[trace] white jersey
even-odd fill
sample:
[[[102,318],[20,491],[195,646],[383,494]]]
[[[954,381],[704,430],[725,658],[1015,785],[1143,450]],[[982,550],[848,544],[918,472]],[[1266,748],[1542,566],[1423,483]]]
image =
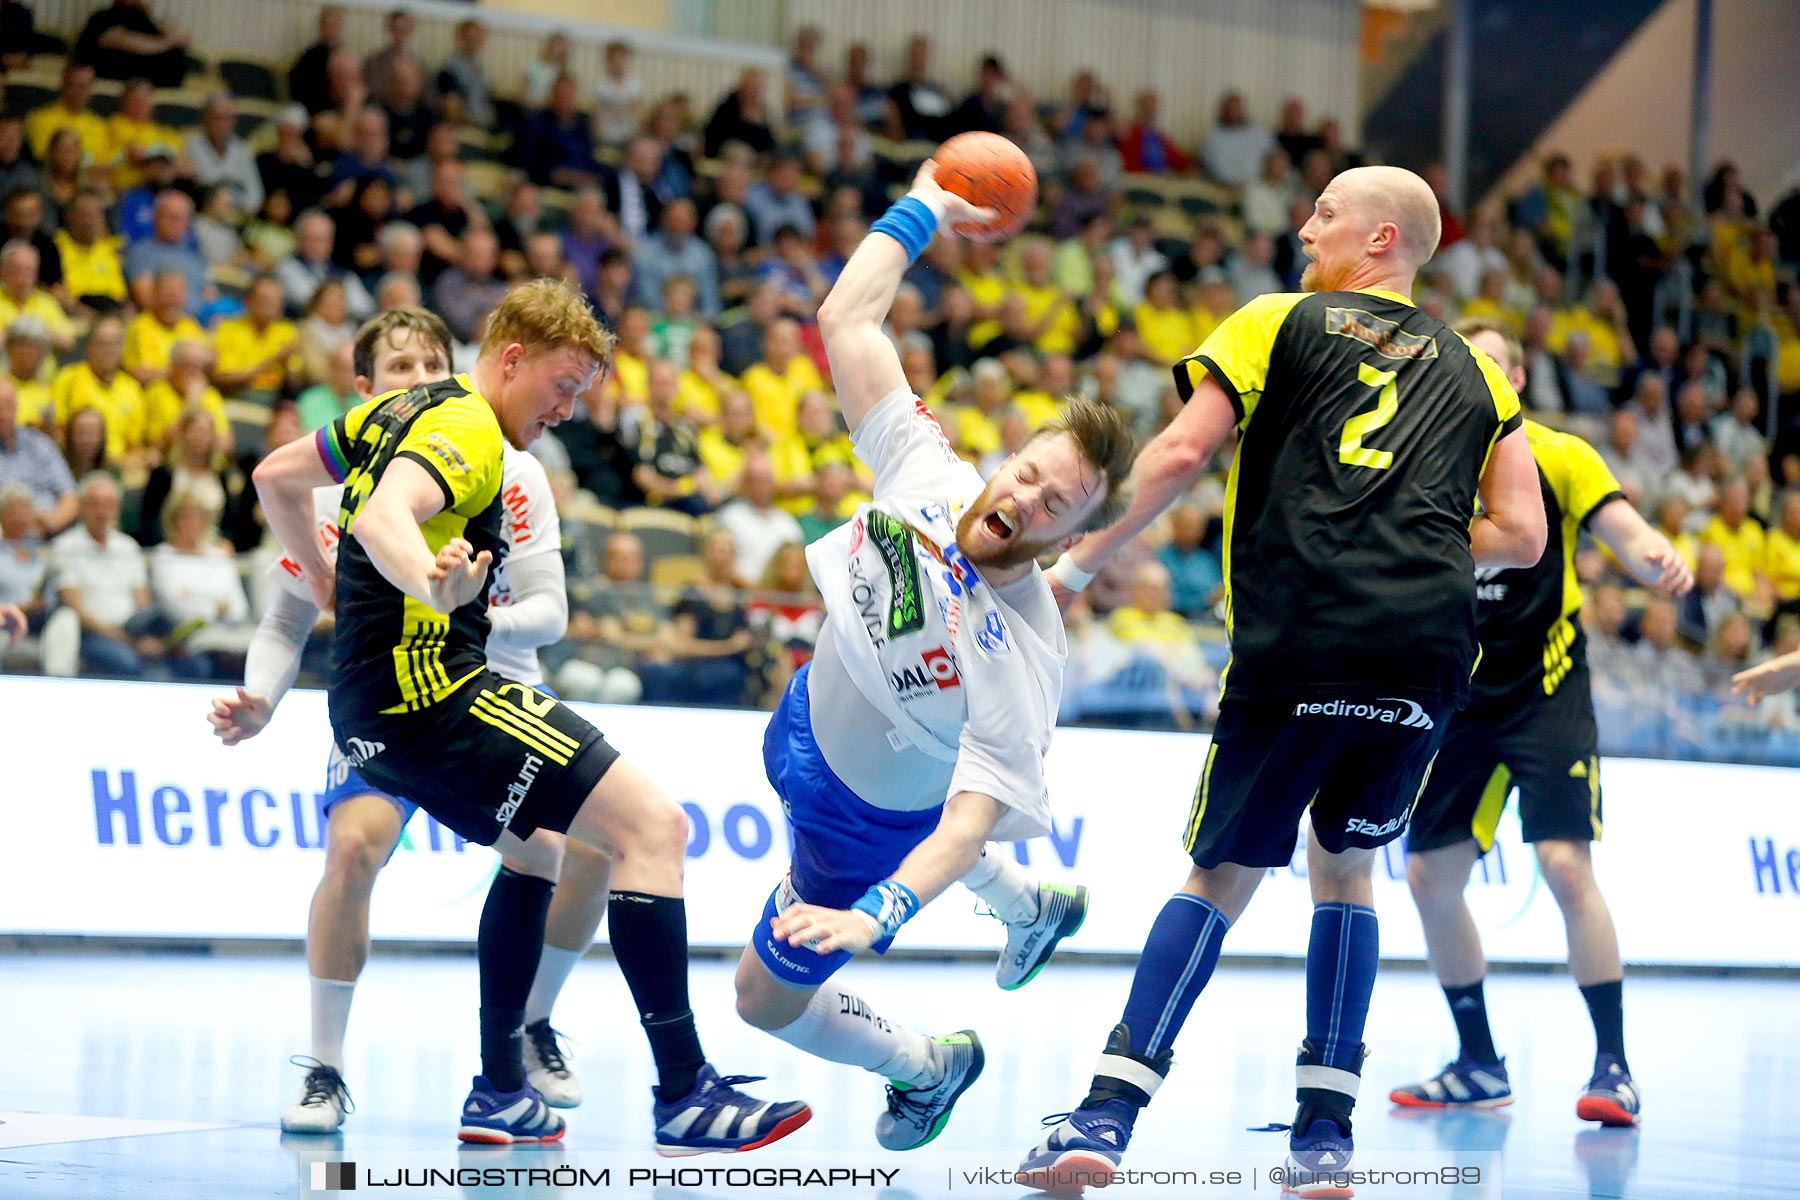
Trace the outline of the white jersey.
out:
[[[490,609],[514,603],[506,572],[509,565],[544,553],[560,553],[560,526],[549,481],[542,465],[530,454],[505,446],[501,499],[503,533],[508,549],[493,568],[489,596]],[[500,675],[534,686],[542,685],[543,677],[536,650],[513,647],[496,637],[489,640],[486,649],[488,665]],[[337,524],[343,489],[342,485],[315,488],[313,495],[315,527],[326,555],[335,556],[340,534]],[[286,591],[309,602],[312,595],[301,565],[285,554],[267,569],[271,580]]]
[[[809,567],[823,594],[828,618],[809,677],[812,706],[815,738],[834,773],[864,801],[881,808],[915,810],[931,807],[964,790],[992,796],[1009,808],[994,836],[1003,840],[1041,835],[1049,831],[1049,809],[1043,764],[1058,713],[1067,648],[1063,627],[1047,583],[1035,566],[1023,579],[998,590],[981,578],[954,545],[956,522],[984,487],[976,470],[956,455],[924,402],[903,388],[882,399],[861,422],[854,437],[856,453],[875,472],[874,501],[860,506],[852,520],[807,548]]]

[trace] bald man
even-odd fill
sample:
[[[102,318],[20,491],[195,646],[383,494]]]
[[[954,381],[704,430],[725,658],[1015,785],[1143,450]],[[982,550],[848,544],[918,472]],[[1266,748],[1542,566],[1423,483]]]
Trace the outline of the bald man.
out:
[[[1291,863],[1301,817],[1311,814],[1306,866],[1315,906],[1307,961],[1306,1020],[1285,1184],[1296,1195],[1332,1195],[1330,1174],[1348,1167],[1365,1023],[1379,951],[1370,872],[1380,847],[1402,835],[1451,713],[1466,702],[1477,654],[1474,569],[1534,565],[1546,545],[1545,513],[1515,391],[1493,361],[1409,301],[1417,271],[1436,249],[1440,220],[1430,188],[1411,172],[1385,167],[1349,170],[1326,185],[1299,237],[1311,261],[1300,292],[1255,297],[1173,368],[1184,409],[1142,452],[1132,473],[1133,506],[1120,522],[1077,543],[1050,572],[1064,602],[1206,471],[1216,451],[1237,434],[1226,492],[1224,568],[1231,653],[1219,717],[1184,835],[1193,868],[1151,927],[1120,1022],[1112,1029],[1086,1097],[1020,1165],[1021,1183],[1066,1192],[1111,1180],[1138,1115],[1167,1076],[1176,1036],[1215,966],[1222,942],[1268,869]]]

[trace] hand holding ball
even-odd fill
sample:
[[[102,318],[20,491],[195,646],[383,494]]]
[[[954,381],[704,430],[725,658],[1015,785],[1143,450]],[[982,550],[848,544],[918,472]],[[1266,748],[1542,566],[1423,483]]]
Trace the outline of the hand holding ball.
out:
[[[993,133],[971,132],[957,135],[943,143],[919,174],[930,177],[936,186],[992,214],[988,219],[959,220],[964,214],[950,213],[952,232],[979,242],[999,242],[1018,234],[1028,221],[1037,201],[1037,180],[1034,167],[1024,152],[1010,140]]]

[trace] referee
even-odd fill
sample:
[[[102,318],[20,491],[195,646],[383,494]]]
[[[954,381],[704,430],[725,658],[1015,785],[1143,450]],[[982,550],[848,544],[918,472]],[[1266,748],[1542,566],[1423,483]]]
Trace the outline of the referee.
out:
[[[1306,1035],[1297,1062],[1297,1102],[1287,1167],[1290,1190],[1315,1195],[1310,1172],[1344,1170],[1352,1152],[1350,1123],[1364,1051],[1361,1040],[1379,952],[1370,873],[1376,849],[1402,835],[1451,713],[1467,701],[1476,652],[1475,568],[1532,566],[1546,547],[1546,517],[1515,391],[1492,361],[1410,302],[1416,272],[1434,253],[1441,227],[1435,197],[1420,177],[1392,167],[1345,171],[1324,188],[1300,237],[1311,260],[1298,293],[1264,295],[1243,306],[1174,370],[1185,409],[1141,454],[1132,474],[1136,500],[1122,521],[1081,541],[1050,572],[1067,597],[1196,480],[1233,431],[1238,435],[1226,486],[1224,569],[1231,654],[1218,723],[1184,833],[1195,866],[1150,929],[1121,1022],[1112,1030],[1086,1098],[1019,1167],[1028,1185],[1064,1188],[1111,1175],[1138,1115],[1167,1075],[1175,1037],[1215,965],[1223,938],[1268,869],[1291,861],[1300,817],[1310,811],[1309,875],[1315,907],[1308,957]]]

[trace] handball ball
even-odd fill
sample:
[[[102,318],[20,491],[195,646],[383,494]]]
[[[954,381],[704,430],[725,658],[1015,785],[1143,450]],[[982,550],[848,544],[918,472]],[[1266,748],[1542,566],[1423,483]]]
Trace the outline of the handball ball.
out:
[[[956,234],[981,242],[1000,242],[1022,231],[1036,205],[1037,181],[1034,167],[1023,150],[1003,136],[985,132],[968,132],[956,136],[943,143],[934,155],[936,184],[980,207],[995,209],[998,215],[988,223],[963,222],[952,227]]]

